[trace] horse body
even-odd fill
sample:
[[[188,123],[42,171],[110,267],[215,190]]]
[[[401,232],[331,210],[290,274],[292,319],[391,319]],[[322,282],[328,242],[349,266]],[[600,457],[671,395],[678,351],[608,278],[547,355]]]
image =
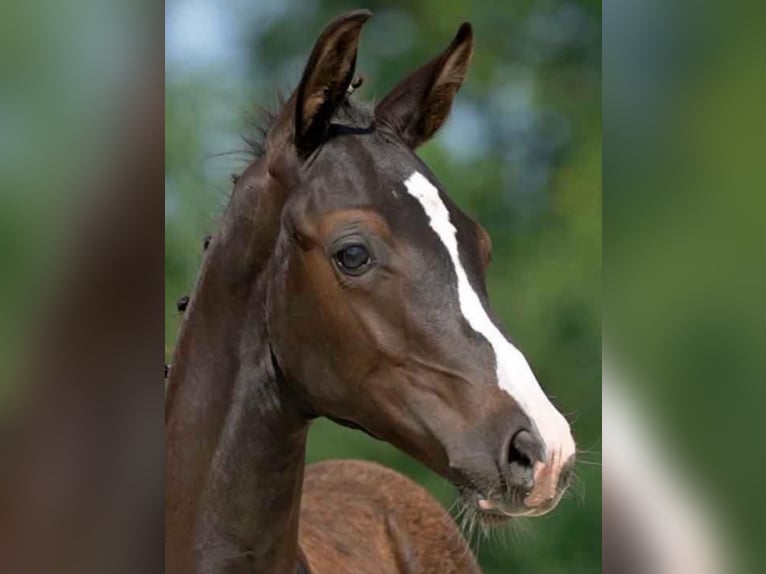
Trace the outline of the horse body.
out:
[[[321,462],[307,467],[301,508],[300,541],[312,574],[334,573],[339,574],[472,574],[480,572],[473,555],[452,519],[441,506],[425,489],[398,473],[374,463],[352,460]]]
[[[524,357],[505,336],[490,309],[483,277],[491,254],[488,234],[451,201],[435,177],[413,151],[441,127],[468,69],[473,47],[471,27],[465,23],[445,51],[404,79],[374,109],[349,100],[360,32],[371,13],[359,10],[333,20],[318,38],[298,87],[268,128],[262,152],[238,179],[217,233],[209,244],[196,287],[186,308],[169,377],[166,404],[166,447],[165,540],[166,572],[292,574],[300,567],[314,574],[479,572],[475,561],[456,527],[436,501],[411,481],[378,466],[357,462],[326,463],[305,469],[306,438],[312,419],[321,416],[358,428],[403,450],[458,486],[464,506],[487,525],[518,515],[534,516],[547,512],[560,501],[573,462],[574,442],[564,417],[547,400]]]

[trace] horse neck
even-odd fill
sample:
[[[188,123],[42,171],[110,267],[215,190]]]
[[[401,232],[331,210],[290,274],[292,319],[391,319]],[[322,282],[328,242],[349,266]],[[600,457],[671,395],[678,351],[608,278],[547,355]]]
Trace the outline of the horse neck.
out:
[[[233,198],[222,228],[211,246],[182,326],[169,378],[166,408],[166,572],[258,572],[263,574],[292,572],[296,569],[299,508],[303,477],[307,423],[275,366],[268,340],[265,317],[267,261],[278,229],[278,198],[246,189]]]

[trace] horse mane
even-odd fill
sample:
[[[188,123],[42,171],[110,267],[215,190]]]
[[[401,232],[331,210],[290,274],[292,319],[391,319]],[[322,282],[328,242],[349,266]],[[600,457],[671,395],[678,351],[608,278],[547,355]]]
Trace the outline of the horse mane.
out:
[[[257,105],[254,111],[246,115],[247,132],[242,136],[254,161],[262,158],[266,150],[265,144],[271,131],[288,99],[283,92],[278,92],[274,104],[270,106]],[[360,129],[368,127],[373,123],[375,101],[361,101],[349,93],[335,111],[332,122],[341,126]]]
[[[276,94],[276,100],[271,106],[256,104],[255,109],[245,115],[246,132],[242,137],[254,161],[263,157],[266,150],[265,143],[271,130],[275,124],[279,114],[287,99],[282,91]]]

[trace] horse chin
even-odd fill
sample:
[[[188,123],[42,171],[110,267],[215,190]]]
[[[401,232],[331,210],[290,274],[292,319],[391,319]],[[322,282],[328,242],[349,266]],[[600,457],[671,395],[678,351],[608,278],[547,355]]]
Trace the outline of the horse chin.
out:
[[[493,527],[497,527],[505,525],[513,519],[512,515],[501,513],[494,511],[486,511],[480,510],[477,515],[478,520],[483,526],[492,528]]]
[[[485,528],[489,528],[500,527],[509,523],[516,515],[503,509],[495,503],[491,503],[477,492],[471,492],[463,491],[460,495],[460,515],[469,523],[474,522]]]
[[[352,421],[328,415],[326,415],[327,418],[340,425],[354,430],[358,430],[366,434],[372,438],[376,440],[383,441],[380,437],[376,435],[363,426],[359,424]]]

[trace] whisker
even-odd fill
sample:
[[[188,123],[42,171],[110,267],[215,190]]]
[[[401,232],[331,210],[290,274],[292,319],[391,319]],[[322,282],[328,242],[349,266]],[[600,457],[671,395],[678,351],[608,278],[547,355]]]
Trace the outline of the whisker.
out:
[[[209,153],[204,156],[206,160],[217,159],[217,158],[226,157],[238,156],[244,160],[250,157],[252,155],[246,150],[232,150],[224,152]]]
[[[580,476],[573,472],[569,493],[578,500],[580,506],[584,505],[585,501],[586,493],[586,487],[585,483]]]
[[[599,437],[594,444],[587,448],[577,448],[576,451],[577,454],[600,454],[600,451],[596,449],[600,444],[601,440]]]

